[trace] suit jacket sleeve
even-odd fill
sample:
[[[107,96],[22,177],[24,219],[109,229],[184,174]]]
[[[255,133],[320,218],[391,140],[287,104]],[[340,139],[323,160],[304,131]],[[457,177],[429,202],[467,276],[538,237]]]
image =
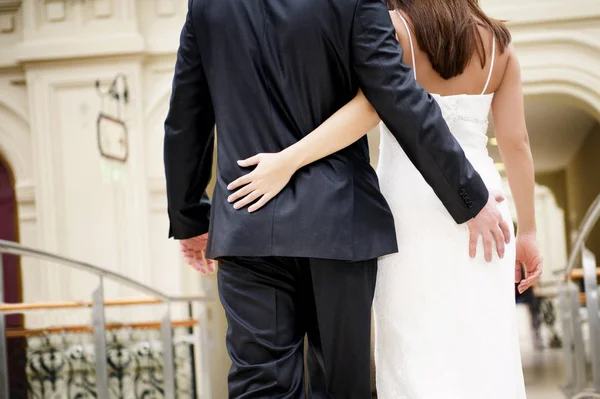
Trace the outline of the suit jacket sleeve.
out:
[[[169,238],[184,239],[200,235],[208,232],[210,207],[210,202],[205,191],[211,177],[214,140],[214,130],[215,118],[211,98],[194,31],[192,12],[192,1],[190,0],[186,21],[181,33],[170,102],[170,108],[165,122],[164,161],[167,187],[168,211],[170,222]]]
[[[396,39],[389,12],[383,0],[358,0],[355,12],[352,30],[352,53],[353,67],[362,90],[412,162],[432,188],[457,223],[462,223],[476,216],[488,201],[488,192],[481,178],[466,158],[462,149],[450,132],[434,99],[415,81],[412,69],[402,63],[402,49]],[[402,171],[398,171],[398,184],[402,184],[401,175]],[[406,187],[406,194],[410,195],[410,187]]]

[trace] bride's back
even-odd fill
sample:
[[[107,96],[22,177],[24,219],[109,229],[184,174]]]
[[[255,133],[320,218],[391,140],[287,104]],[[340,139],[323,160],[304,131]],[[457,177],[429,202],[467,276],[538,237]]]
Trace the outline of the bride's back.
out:
[[[417,80],[427,91],[445,96],[462,94],[479,95],[485,87],[493,60],[493,70],[485,93],[494,93],[502,81],[509,57],[509,52],[505,51],[510,41],[510,35],[502,23],[488,18],[479,8],[476,0],[390,0],[391,16],[397,33],[397,37],[404,50],[403,61],[417,70]],[[402,18],[403,16],[410,29],[410,35]],[[492,58],[492,49],[496,52]],[[414,66],[412,50],[414,49]]]

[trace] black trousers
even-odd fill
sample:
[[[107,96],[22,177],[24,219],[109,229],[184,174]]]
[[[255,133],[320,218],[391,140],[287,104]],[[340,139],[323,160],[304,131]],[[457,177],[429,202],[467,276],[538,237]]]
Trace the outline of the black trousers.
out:
[[[226,344],[232,363],[228,378],[229,398],[282,398],[299,399],[307,397],[313,399],[336,398],[371,399],[370,372],[371,307],[375,288],[377,265],[375,260],[352,263],[348,262],[297,258],[266,257],[262,258],[233,257],[219,259],[218,281],[220,296],[228,321]],[[304,369],[304,339],[306,335],[307,339],[308,392],[305,392]]]

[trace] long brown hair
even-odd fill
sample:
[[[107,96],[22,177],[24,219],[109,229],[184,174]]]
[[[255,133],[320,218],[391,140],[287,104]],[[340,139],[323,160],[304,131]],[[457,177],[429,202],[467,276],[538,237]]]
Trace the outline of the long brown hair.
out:
[[[410,18],[413,31],[420,48],[426,53],[435,71],[445,79],[449,79],[462,74],[476,52],[483,68],[486,64],[487,60],[484,43],[479,31],[480,26],[488,29],[493,33],[502,54],[511,41],[511,35],[503,22],[488,17],[479,6],[478,0],[387,0],[388,9],[402,11]]]

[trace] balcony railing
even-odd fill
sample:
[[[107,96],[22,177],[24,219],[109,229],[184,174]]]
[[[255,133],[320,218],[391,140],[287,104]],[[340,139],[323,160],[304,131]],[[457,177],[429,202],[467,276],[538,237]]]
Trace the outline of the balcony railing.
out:
[[[574,398],[600,398],[600,321],[598,279],[598,268],[593,258],[586,253],[584,244],[593,228],[600,218],[600,194],[593,203],[584,217],[573,245],[566,268],[559,272],[562,276],[562,280],[559,286],[559,306],[562,323],[567,382],[564,388],[567,395]],[[579,275],[582,279],[583,283],[581,287],[573,282],[573,275]],[[588,334],[585,340],[583,325],[587,325]],[[578,270],[574,268],[579,264],[583,267]],[[589,347],[586,352],[586,340]]]
[[[171,296],[120,274],[93,265],[6,241],[0,240],[0,254],[37,258],[98,276],[98,284],[91,294],[91,300],[82,302],[73,301],[9,304],[0,302],[0,398],[9,398],[7,345],[17,339],[26,340],[26,362],[27,378],[26,385],[30,397],[96,398],[100,399],[119,398],[211,398],[210,381],[208,370],[207,314],[205,304],[213,300],[213,293],[191,296]],[[35,329],[7,329],[4,315],[78,308],[91,309],[91,325],[74,325]],[[162,305],[165,309],[159,321],[128,323],[106,323],[105,307],[150,306]],[[152,297],[104,300],[104,284],[106,280],[114,281]],[[187,305],[188,317],[183,320],[172,320],[172,306]],[[4,298],[2,276],[0,272],[0,298]],[[199,352],[199,371],[196,365],[195,352]],[[2,256],[0,256],[0,271],[2,270]]]

